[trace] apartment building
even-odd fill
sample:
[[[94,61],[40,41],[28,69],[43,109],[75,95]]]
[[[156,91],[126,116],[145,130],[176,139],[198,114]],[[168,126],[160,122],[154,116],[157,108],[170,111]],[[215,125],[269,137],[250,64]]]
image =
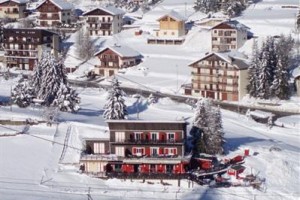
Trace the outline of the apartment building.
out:
[[[44,51],[52,52],[53,54],[57,56],[60,48],[60,40],[59,35],[50,31],[39,29],[3,29],[3,45],[5,53],[4,55],[5,61],[6,66],[10,68],[12,67],[16,67],[23,70],[32,70]]]
[[[92,10],[88,11],[83,14],[86,18],[86,27],[91,37],[92,36],[110,36],[117,33],[121,32],[122,27],[123,23],[123,16],[125,13],[124,11],[113,6],[106,6],[108,7],[104,7],[96,8]]]
[[[233,57],[228,53],[217,53],[213,52],[206,55],[200,59],[194,62],[189,65],[192,69],[192,80],[191,95],[196,96],[200,96],[214,99],[219,100],[238,101],[242,99],[246,94],[246,86],[248,82],[248,65],[245,60],[237,57]]]
[[[223,52],[231,50],[236,50],[243,46],[244,44],[247,40],[247,36],[249,28],[235,20],[227,20],[218,24],[211,28],[212,44],[211,50],[215,52]]]
[[[27,16],[26,11],[25,13],[26,8],[26,4],[30,1],[28,0],[3,0],[1,1],[0,2],[0,18],[4,18],[17,19],[23,18]]]

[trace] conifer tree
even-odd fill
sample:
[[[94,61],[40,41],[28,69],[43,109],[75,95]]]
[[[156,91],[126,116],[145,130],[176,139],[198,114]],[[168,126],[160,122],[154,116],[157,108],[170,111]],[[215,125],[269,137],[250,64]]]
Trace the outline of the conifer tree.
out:
[[[223,138],[224,134],[222,124],[222,120],[221,113],[219,108],[213,108],[210,102],[204,99],[202,100],[198,100],[194,118],[194,126],[199,128],[204,131],[203,132],[196,144],[197,148],[196,152],[206,153],[213,154],[223,153]]]
[[[49,53],[43,53],[40,62],[36,66],[36,68],[32,78],[28,83],[24,82],[23,87],[24,93],[31,97],[30,99],[31,103],[34,98],[38,99],[42,102],[41,104],[48,107],[51,106],[58,107],[61,111],[74,112],[79,109],[79,105],[80,99],[76,91],[69,87],[62,60],[57,61],[54,56]],[[20,88],[20,84],[18,84],[15,89],[17,90]],[[15,94],[13,93],[12,97],[14,98]],[[22,104],[27,106],[30,104]],[[20,104],[17,105],[21,106]]]
[[[248,69],[249,78],[249,82],[247,86],[247,90],[250,96],[255,97],[257,97],[258,93],[257,95],[258,84],[259,68],[260,61],[259,58],[259,50],[257,45],[257,41],[254,41],[252,51],[252,57],[250,65]]]
[[[124,101],[123,96],[124,92],[121,90],[119,82],[115,77],[112,81],[112,86],[108,96],[106,105],[104,107],[105,110],[103,116],[106,119],[125,119],[127,115],[127,108]]]
[[[14,88],[12,91],[11,98],[13,103],[17,104],[20,107],[25,108],[23,107],[27,107],[31,104],[33,97],[34,99],[34,87],[31,86],[28,80],[26,80],[22,78],[23,79],[20,79],[18,83]]]
[[[278,98],[281,99],[288,100],[291,94],[289,84],[289,77],[288,68],[290,64],[291,56],[291,51],[293,47],[294,43],[294,41],[291,36],[292,35],[286,36],[282,35],[277,43],[276,48],[277,57],[278,59],[274,77],[271,88],[273,96]]]

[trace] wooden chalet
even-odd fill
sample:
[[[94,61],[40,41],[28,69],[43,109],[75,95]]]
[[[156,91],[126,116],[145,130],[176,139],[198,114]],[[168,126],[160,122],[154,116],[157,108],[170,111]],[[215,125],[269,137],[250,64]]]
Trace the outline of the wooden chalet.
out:
[[[36,9],[38,12],[38,18],[37,22],[39,26],[46,27],[55,26],[61,24],[70,24],[72,23],[74,19],[73,12],[73,5],[70,3],[63,0],[44,0]]]
[[[134,50],[126,46],[121,46],[115,45],[113,46],[107,47],[95,53],[95,56],[99,58],[100,62],[100,64],[99,65],[95,65],[95,71],[94,69],[95,74],[107,77],[111,76],[117,73],[119,69],[125,68],[129,67],[134,66],[140,63],[142,58],[141,54]]]
[[[185,24],[186,19],[178,13],[177,12],[172,10],[172,11],[164,15],[157,20],[159,23],[159,30],[154,30],[154,35],[148,38],[148,44],[162,44],[179,45],[183,43],[184,41],[184,37],[186,33]]]
[[[189,163],[189,159],[184,158],[184,142],[186,138],[186,122],[182,121],[152,121],[130,120],[109,120],[107,121],[109,128],[109,139],[86,139],[86,150],[80,161],[83,167],[85,173],[92,174],[100,177],[117,173],[130,174],[144,174],[148,175],[152,174],[163,174],[167,173],[172,174],[181,174],[186,172],[186,169]]]
[[[26,11],[26,4],[30,1],[28,0],[1,0],[0,3],[0,18],[4,18],[17,19],[24,18],[27,16]]]
[[[92,36],[108,36],[121,32],[123,23],[123,16],[125,13],[124,11],[113,6],[109,6],[105,7],[95,8],[91,10],[84,13],[83,14],[83,15],[86,19],[85,24],[86,22],[86,27],[91,37]]]

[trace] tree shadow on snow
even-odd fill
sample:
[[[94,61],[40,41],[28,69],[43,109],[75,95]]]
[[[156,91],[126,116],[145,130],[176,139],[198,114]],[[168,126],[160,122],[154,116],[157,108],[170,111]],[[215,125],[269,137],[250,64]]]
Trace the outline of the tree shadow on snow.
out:
[[[225,154],[229,153],[229,151],[233,151],[238,149],[241,146],[249,143],[258,142],[266,141],[265,139],[261,139],[252,137],[240,137],[236,138],[226,138],[226,142],[224,146]]]
[[[138,113],[138,112],[140,113],[146,110],[148,107],[147,101],[137,102],[138,101],[134,102],[131,106],[128,106],[127,109],[128,115],[132,115]]]
[[[79,111],[75,114],[88,116],[92,117],[99,116],[103,115],[104,110],[100,109],[102,110],[98,110],[88,109],[82,108],[84,109],[79,109]]]
[[[192,199],[195,200],[213,200],[220,199],[217,197],[220,197],[221,193],[219,196],[217,191],[210,188],[207,188],[205,191],[197,189],[193,189],[192,192],[189,193],[182,197],[181,199],[186,200]],[[196,185],[196,187],[198,186],[197,183],[194,183],[194,188]]]

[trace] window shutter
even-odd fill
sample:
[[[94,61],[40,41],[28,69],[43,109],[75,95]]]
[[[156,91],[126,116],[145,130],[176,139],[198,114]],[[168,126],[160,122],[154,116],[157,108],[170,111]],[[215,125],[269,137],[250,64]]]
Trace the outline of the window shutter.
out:
[[[163,148],[159,148],[159,155],[162,155],[163,153]]]
[[[170,149],[166,148],[165,149],[165,154],[168,154],[170,152],[168,150]]]
[[[132,149],[133,154],[136,155],[136,148],[134,146]]]

